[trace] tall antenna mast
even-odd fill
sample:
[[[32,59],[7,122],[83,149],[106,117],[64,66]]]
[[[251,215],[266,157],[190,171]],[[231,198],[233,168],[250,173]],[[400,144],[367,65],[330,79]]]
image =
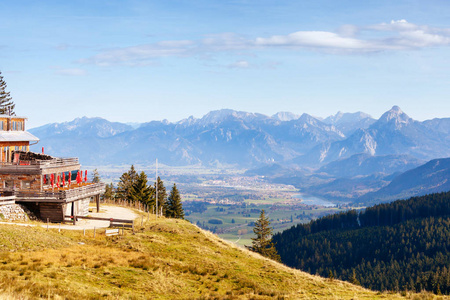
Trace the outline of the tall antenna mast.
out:
[[[156,179],[155,183],[156,191],[156,218],[158,215],[158,161],[156,158]]]

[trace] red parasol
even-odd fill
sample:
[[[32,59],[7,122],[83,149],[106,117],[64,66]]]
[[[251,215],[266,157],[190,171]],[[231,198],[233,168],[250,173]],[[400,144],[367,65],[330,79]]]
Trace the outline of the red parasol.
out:
[[[87,181],[87,175],[88,171],[86,169],[85,171],[85,179],[84,180],[86,184]]]
[[[52,173],[50,177],[52,189],[53,189],[54,181],[54,174]]]
[[[62,184],[64,188],[65,185],[65,173],[62,173]]]
[[[43,183],[46,184],[46,175],[43,175]]]
[[[57,180],[57,186],[59,189],[60,185],[60,176],[58,173]]]
[[[68,181],[68,185],[70,188],[71,182],[72,172],[69,172]]]
[[[44,154],[44,147],[42,147],[42,154]]]

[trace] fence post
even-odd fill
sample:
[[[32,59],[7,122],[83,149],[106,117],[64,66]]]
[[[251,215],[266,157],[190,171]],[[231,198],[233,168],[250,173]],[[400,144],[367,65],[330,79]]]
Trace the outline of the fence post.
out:
[[[59,228],[58,232],[62,231],[61,230],[61,223],[59,223]]]

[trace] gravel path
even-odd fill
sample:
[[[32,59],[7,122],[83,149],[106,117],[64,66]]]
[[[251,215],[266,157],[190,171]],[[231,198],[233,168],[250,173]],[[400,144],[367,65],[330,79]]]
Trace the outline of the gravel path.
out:
[[[114,206],[102,206],[101,204],[99,213],[90,213],[89,216],[106,218],[127,219],[134,220],[138,215],[130,209],[122,207]],[[61,224],[61,225],[50,224],[48,228],[59,228],[67,230],[81,230],[85,229],[87,230],[97,228],[105,228],[109,227],[110,223],[109,221],[89,220],[82,220],[84,219],[78,221],[76,225]],[[9,222],[0,222],[0,224],[8,224],[24,226],[37,226],[35,225],[25,224]],[[45,223],[40,226],[45,227],[47,226]],[[93,211],[96,211],[95,207]]]

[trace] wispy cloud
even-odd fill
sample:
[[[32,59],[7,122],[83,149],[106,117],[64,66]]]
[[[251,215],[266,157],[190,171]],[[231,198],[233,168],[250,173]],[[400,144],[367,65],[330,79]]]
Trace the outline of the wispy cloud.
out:
[[[85,70],[78,68],[64,68],[56,66],[51,68],[54,69],[56,74],[60,75],[69,76],[83,76],[87,74],[86,70]]]
[[[247,38],[234,33],[227,33],[212,35],[208,35],[201,39],[193,40],[162,41],[155,43],[105,50],[91,57],[79,60],[78,63],[106,66],[118,64],[133,65],[144,65],[153,64],[157,58],[166,57],[182,57],[189,56],[206,57],[218,52],[241,53],[245,51],[263,51],[273,49],[284,49],[294,51],[302,50],[319,51],[337,54],[357,54],[386,51],[397,51],[450,45],[450,28],[439,28],[413,24],[403,20],[366,26],[344,25],[334,32],[326,31],[298,31],[283,35],[276,35],[265,37]],[[229,66],[237,68],[248,68],[249,62],[239,61]]]
[[[244,60],[239,60],[241,61],[237,61],[228,65],[229,68],[235,68],[246,69],[250,67],[250,63],[249,62]]]

